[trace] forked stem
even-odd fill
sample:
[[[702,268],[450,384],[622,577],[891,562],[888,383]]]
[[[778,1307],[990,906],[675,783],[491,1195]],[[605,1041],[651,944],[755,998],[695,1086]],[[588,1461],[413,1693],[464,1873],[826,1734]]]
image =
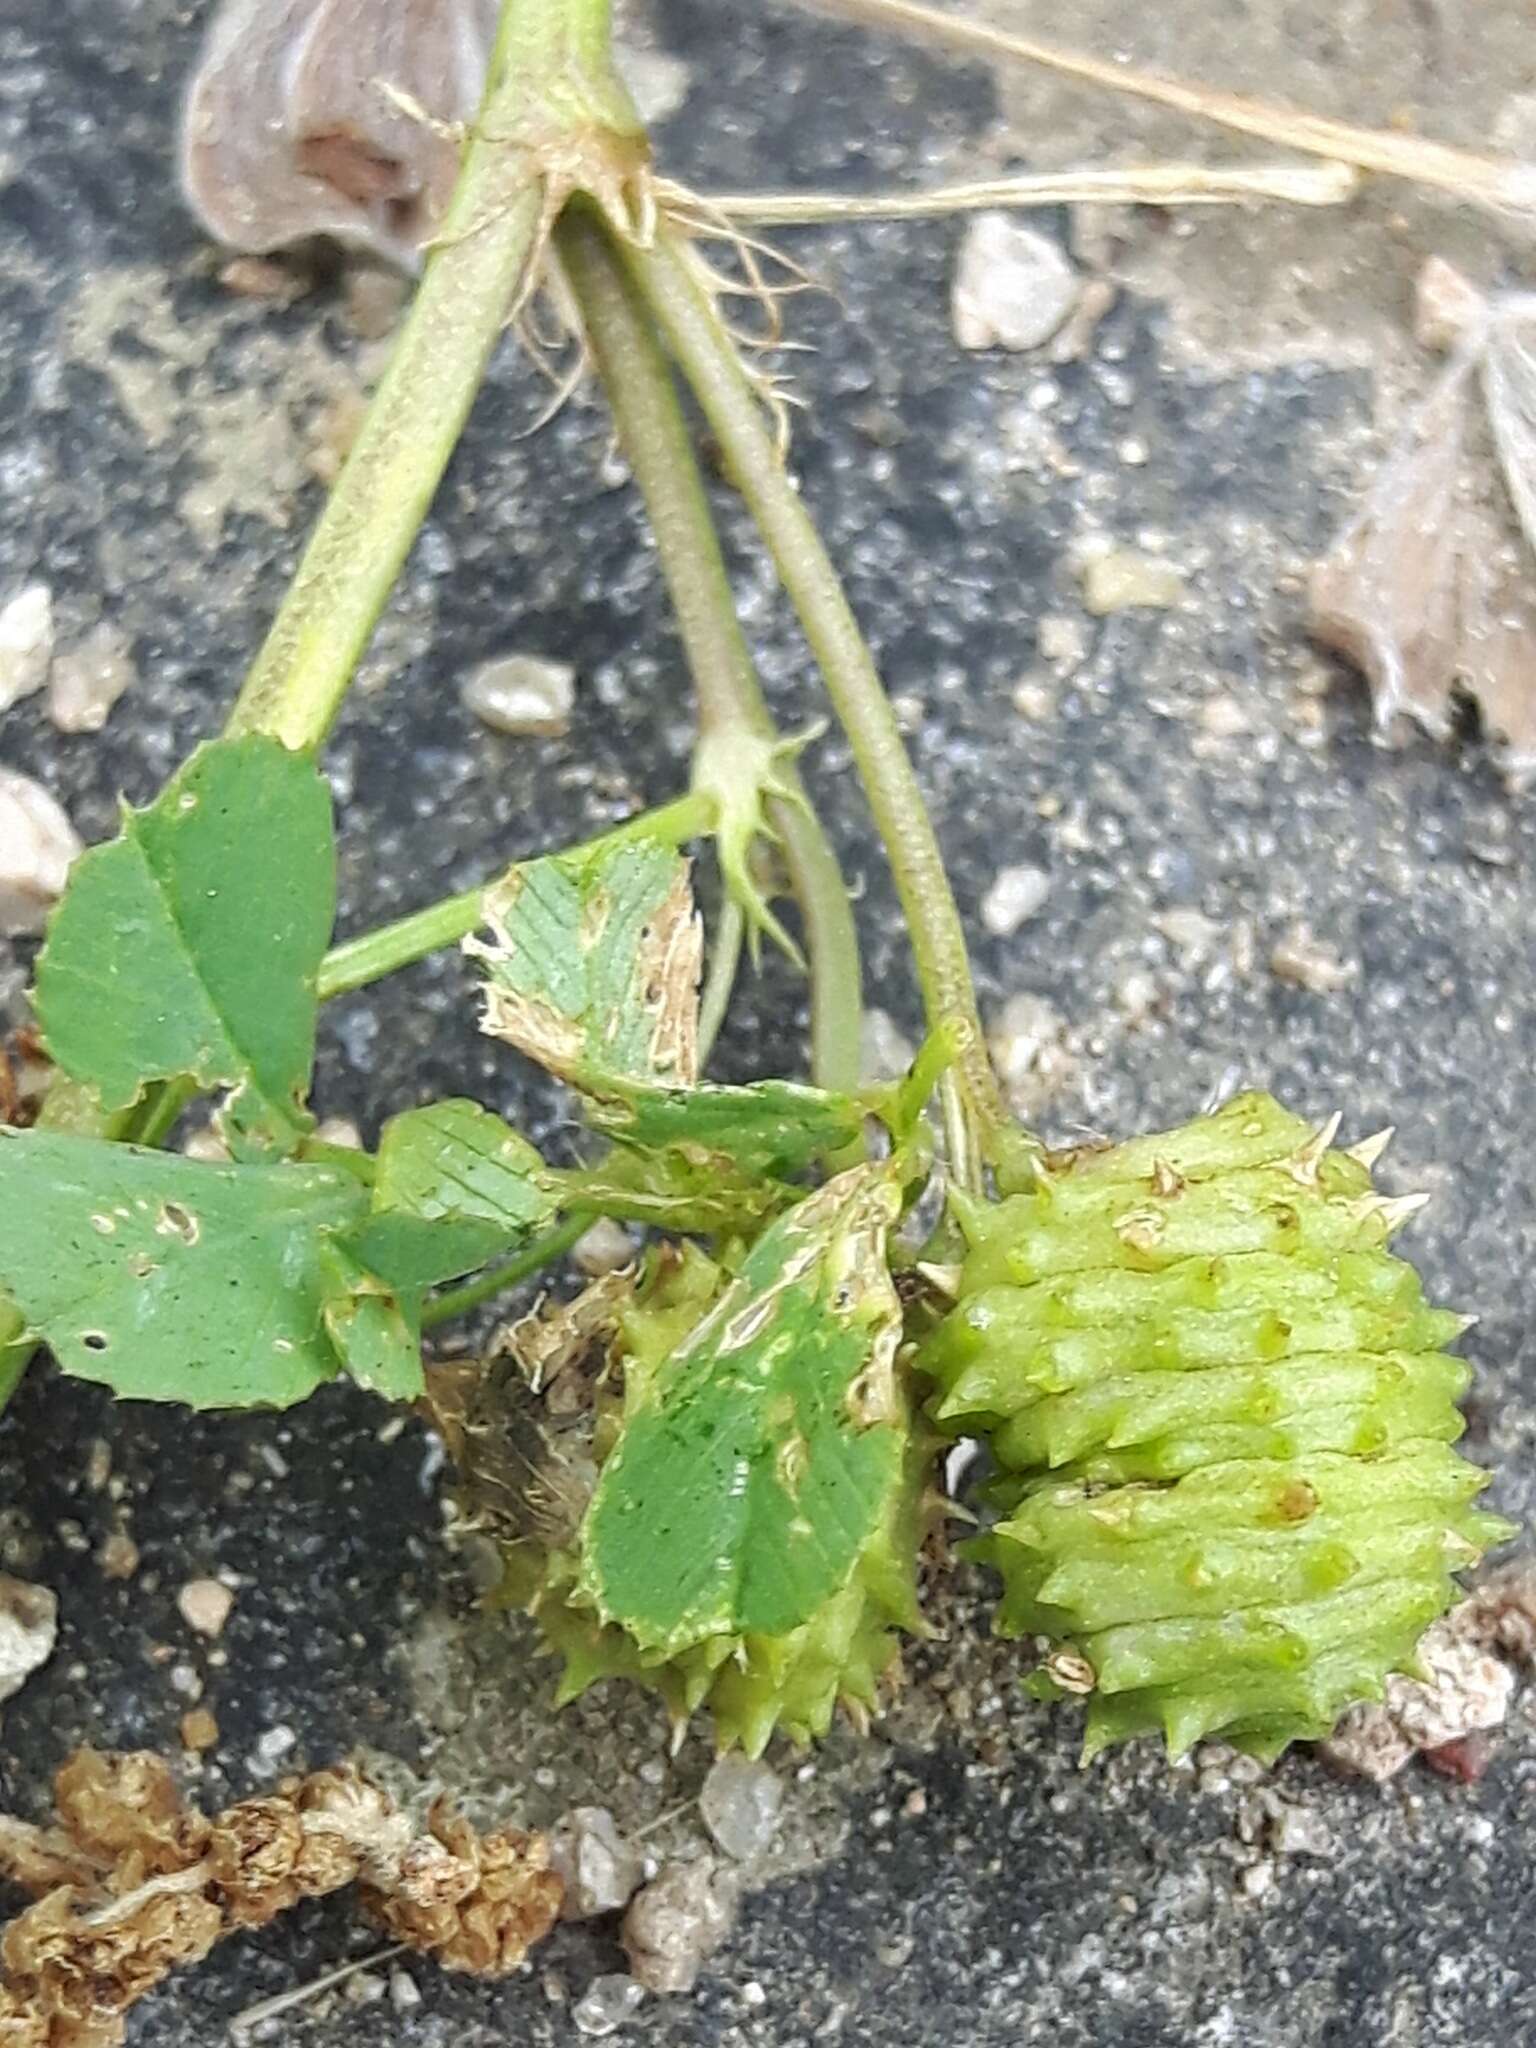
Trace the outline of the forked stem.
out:
[[[594,210],[578,202],[567,209],[556,230],[556,244],[579,308],[620,439],[645,502],[695,683],[701,743],[735,730],[770,743],[778,738],[739,619],[721,546],[672,374],[646,308],[615,250],[608,228]],[[793,763],[784,758],[775,769],[779,780],[795,794],[789,799],[768,797],[767,821],[778,835],[802,915],[811,975],[811,1068],[818,1085],[850,1091],[858,1082],[862,979],[857,932],[840,866],[807,801]]]
[[[946,1031],[956,1049],[954,1074],[945,1107],[952,1169],[964,1184],[977,1184],[988,1134],[1004,1117],[981,1029],[963,929],[932,823],[875,664],[815,525],[779,460],[747,373],[672,228],[663,227],[650,249],[625,244],[625,261],[717,439],[733,481],[752,510],[804,629],[847,737],[890,861],[911,937],[930,1029]]]

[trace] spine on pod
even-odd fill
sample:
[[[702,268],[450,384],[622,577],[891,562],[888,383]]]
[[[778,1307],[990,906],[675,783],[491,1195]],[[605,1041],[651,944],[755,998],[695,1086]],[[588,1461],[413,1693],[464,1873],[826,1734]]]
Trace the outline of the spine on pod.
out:
[[[1087,1755],[1137,1732],[1160,1731],[1173,1754],[1216,1732],[1262,1756],[1328,1731],[1348,1704],[1380,1696],[1387,1673],[1412,1669],[1417,1639],[1454,1596],[1453,1574],[1511,1531],[1472,1504],[1488,1476],[1455,1454],[1468,1368],[1445,1351],[1466,1320],[1426,1303],[1416,1272],[1386,1249],[1391,1234],[1421,1203],[1381,1197],[1370,1180],[1383,1140],[1335,1150],[1337,1119],[1316,1132],[1266,1095],[1246,1095],[1178,1129],[1122,1145],[1049,1157],[998,1203],[959,1205],[968,1247],[956,1306],[923,1346],[919,1362],[938,1384],[929,1411],[945,1432],[985,1436],[1001,1469],[1002,1519],[971,1547],[1003,1575],[999,1630],[1049,1638],[1042,1690],[1088,1696]]]
[[[567,1703],[601,1678],[620,1676],[658,1693],[677,1725],[702,1708],[712,1716],[718,1746],[759,1755],[778,1728],[802,1744],[825,1735],[839,1706],[860,1726],[879,1708],[882,1687],[898,1670],[900,1633],[922,1633],[916,1583],[920,1548],[940,1504],[928,1485],[937,1436],[914,1412],[905,1372],[895,1370],[880,1393],[878,1428],[888,1432],[893,1456],[875,1491],[863,1537],[837,1580],[794,1625],[775,1630],[709,1626],[660,1644],[602,1610],[592,1519],[604,1473],[643,1417],[653,1417],[676,1393],[680,1361],[735,1303],[731,1281],[701,1251],[662,1248],[633,1298],[621,1305],[604,1342],[600,1367],[585,1377],[592,1394],[572,1455],[568,1431],[552,1431],[546,1409],[561,1380],[523,1372],[499,1393],[501,1413],[538,1411],[517,1433],[533,1449],[517,1492],[519,1521],[504,1526],[507,1571],[500,1598],[533,1614],[548,1646],[563,1662],[558,1699]],[[796,1432],[786,1411],[774,1463],[787,1473]],[[763,1313],[755,1309],[734,1319],[744,1347]],[[834,1260],[828,1284],[852,1302],[855,1292]],[[566,1505],[558,1520],[528,1510],[553,1499]],[[875,1292],[889,1295],[889,1315],[899,1312],[882,1264]],[[729,1354],[733,1373],[750,1372],[744,1348]],[[680,1554],[675,1562],[679,1576],[696,1560]]]

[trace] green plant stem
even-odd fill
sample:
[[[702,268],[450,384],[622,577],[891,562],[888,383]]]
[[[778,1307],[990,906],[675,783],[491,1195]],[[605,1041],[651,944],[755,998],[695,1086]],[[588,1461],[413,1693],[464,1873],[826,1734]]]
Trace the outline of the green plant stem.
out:
[[[675,232],[663,227],[650,249],[624,244],[624,257],[726,457],[732,479],[752,510],[796,610],[848,739],[893,871],[911,936],[930,1029],[955,1032],[955,1082],[948,1118],[953,1170],[968,1184],[979,1178],[983,1136],[1004,1118],[980,1023],[963,930],[932,823],[875,664],[812,519],[777,456],[751,383]]]
[[[418,291],[357,437],[277,616],[236,701],[228,730],[268,732],[298,750],[317,747],[331,723],[462,431],[488,361],[539,253],[549,200],[536,149],[517,146],[534,110],[551,126],[569,62],[606,41],[606,5],[597,0],[505,0],[489,83],[447,213],[428,256]]]
[[[421,1321],[424,1331],[468,1313],[493,1297],[518,1285],[569,1251],[591,1226],[592,1215],[584,1214],[570,1217],[548,1232],[544,1233],[513,1258],[431,1298],[424,1306]]]
[[[353,992],[464,938],[480,923],[486,882],[332,948],[323,959],[316,984],[322,1000]],[[593,840],[561,851],[575,859],[638,837],[654,838],[675,846],[710,832],[715,807],[702,793],[690,793],[662,806],[641,813]]]
[[[538,0],[534,5],[524,3],[504,11],[505,62],[540,78],[546,95],[556,89],[556,80],[569,79],[584,98],[590,91],[593,80],[604,80],[611,69],[611,0]]]
[[[696,688],[700,738],[734,730],[773,742],[777,735],[736,610],[729,576],[674,379],[646,309],[616,253],[607,225],[592,208],[577,202],[557,223],[556,242],[627,459],[645,501]],[[765,814],[779,837],[804,926],[812,983],[811,1068],[818,1085],[847,1091],[857,1086],[862,995],[857,930],[839,864],[807,801],[792,763],[785,758],[777,769],[794,799],[770,798]]]
[[[698,1033],[699,1062],[701,1070],[706,1066],[724,1020],[739,967],[745,935],[746,922],[743,910],[734,898],[727,895],[721,904],[700,1002]]]

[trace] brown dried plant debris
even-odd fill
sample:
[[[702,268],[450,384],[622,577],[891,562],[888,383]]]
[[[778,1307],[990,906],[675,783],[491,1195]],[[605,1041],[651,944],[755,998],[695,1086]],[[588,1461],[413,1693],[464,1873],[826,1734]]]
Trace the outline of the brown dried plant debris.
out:
[[[184,191],[195,212],[221,241],[238,250],[264,252],[323,233],[409,269],[418,267],[420,247],[442,214],[459,165],[458,125],[471,119],[482,93],[496,18],[495,0],[412,0],[383,8],[373,0],[225,0],[213,20],[185,105],[181,168]]]
[[[296,1903],[358,1881],[363,1904],[393,1935],[453,1969],[498,1976],[516,1967],[557,1918],[563,1889],[542,1839],[505,1828],[482,1835],[440,1803],[423,1833],[389,1796],[349,1767],[284,1781],[275,1793],[242,1801],[210,1820],[184,1802],[165,1762],[149,1754],[106,1755],[87,1749],[70,1756],[55,1779],[56,1826],[39,1828],[15,1819],[0,1820],[0,1871],[37,1897],[0,1935],[0,2048],[112,2048],[124,2038],[123,2014],[175,1968],[200,1960],[229,1931],[262,1925]]]
[[[1437,263],[1420,287],[1419,333],[1453,350],[1451,359],[1368,490],[1360,508],[1313,571],[1309,594],[1312,632],[1363,670],[1370,687],[1378,730],[1389,736],[1405,716],[1440,738],[1450,734],[1457,693],[1474,701],[1510,782],[1520,788],[1536,771],[1536,612],[1530,594],[1536,542],[1536,296],[1515,293],[1479,302],[1467,282]],[[1480,389],[1491,448],[1475,449],[1471,432],[1473,391]],[[1521,546],[1498,502],[1495,467],[1515,513]]]
[[[24,1025],[12,1031],[0,1044],[0,1122],[20,1129],[36,1122],[51,1071],[40,1036],[34,1025]]]
[[[459,1475],[458,1508],[466,1523],[510,1542],[530,1535],[555,1548],[572,1541],[598,1473],[595,1438],[600,1388],[609,1383],[621,1315],[634,1301],[637,1284],[634,1269],[599,1276],[568,1303],[546,1302],[496,1333],[485,1359],[430,1367],[424,1406]]]

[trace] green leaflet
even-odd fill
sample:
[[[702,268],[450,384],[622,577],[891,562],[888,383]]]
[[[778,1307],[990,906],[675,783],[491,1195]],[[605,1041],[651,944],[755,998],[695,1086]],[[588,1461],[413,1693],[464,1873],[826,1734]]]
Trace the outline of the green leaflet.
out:
[[[120,836],[79,859],[36,967],[38,1011],[49,1051],[66,1073],[95,1092],[106,1111],[128,1108],[152,1082],[187,1078],[202,1088],[231,1088],[231,1128],[259,1149],[289,1150],[308,1122],[303,1106],[312,1062],[317,1003],[315,980],[334,912],[334,857],[329,790],[311,761],[264,737],[248,736],[201,747],[147,810],[125,809]]]
[[[0,1284],[65,1370],[136,1398],[183,1401],[196,1408],[292,1404],[335,1375],[339,1366],[323,1321],[339,1283],[327,1264],[328,1234],[356,1223],[367,1202],[366,1190],[352,1177],[326,1168],[292,1165],[208,1165],[127,1146],[34,1130],[0,1133],[0,1206],[8,1219],[0,1240]]]
[[[697,992],[702,938],[689,887],[687,862],[674,849],[643,837],[595,850],[584,857],[553,856],[515,867],[485,895],[485,917],[491,940],[467,938],[464,949],[483,962],[486,976],[484,1030],[509,1042],[560,1077],[597,1090],[611,1079],[691,1085],[697,1073]]]
[[[588,1106],[589,1121],[604,1134],[632,1148],[675,1149],[706,1172],[722,1160],[750,1178],[795,1176],[859,1139],[864,1114],[853,1098],[780,1079],[739,1086],[703,1085],[688,1089],[614,1085]]]
[[[699,935],[684,858],[657,841],[636,838],[583,857],[555,856],[515,868],[485,899],[490,938],[464,942],[486,969],[485,1026],[582,1090],[591,1126],[623,1147],[627,1157],[582,1178],[593,1207],[676,1229],[739,1228],[759,1220],[783,1198],[761,1183],[800,1175],[858,1140],[864,1111],[852,1098],[774,1079],[746,1086],[696,1086]]]
[[[840,1175],[769,1226],[718,1303],[653,1375],[646,1375],[602,1474],[583,1528],[580,1592],[604,1620],[622,1624],[644,1652],[666,1655],[723,1634],[781,1636],[803,1625],[847,1580],[898,1486],[907,1431],[894,1371],[901,1310],[884,1261],[887,1234],[900,1209],[899,1181],[889,1165],[865,1165]]]
[[[324,1329],[349,1376],[366,1389],[391,1400],[414,1400],[426,1390],[420,1347],[420,1296],[395,1294],[377,1276],[364,1269],[339,1246],[327,1246],[324,1253],[324,1270],[331,1286],[323,1307]]]
[[[470,1100],[450,1099],[396,1116],[385,1125],[379,1147],[372,1211],[349,1243],[363,1264],[395,1287],[415,1291],[454,1278],[506,1253],[552,1217],[556,1207],[554,1187],[540,1154],[502,1119]]]

